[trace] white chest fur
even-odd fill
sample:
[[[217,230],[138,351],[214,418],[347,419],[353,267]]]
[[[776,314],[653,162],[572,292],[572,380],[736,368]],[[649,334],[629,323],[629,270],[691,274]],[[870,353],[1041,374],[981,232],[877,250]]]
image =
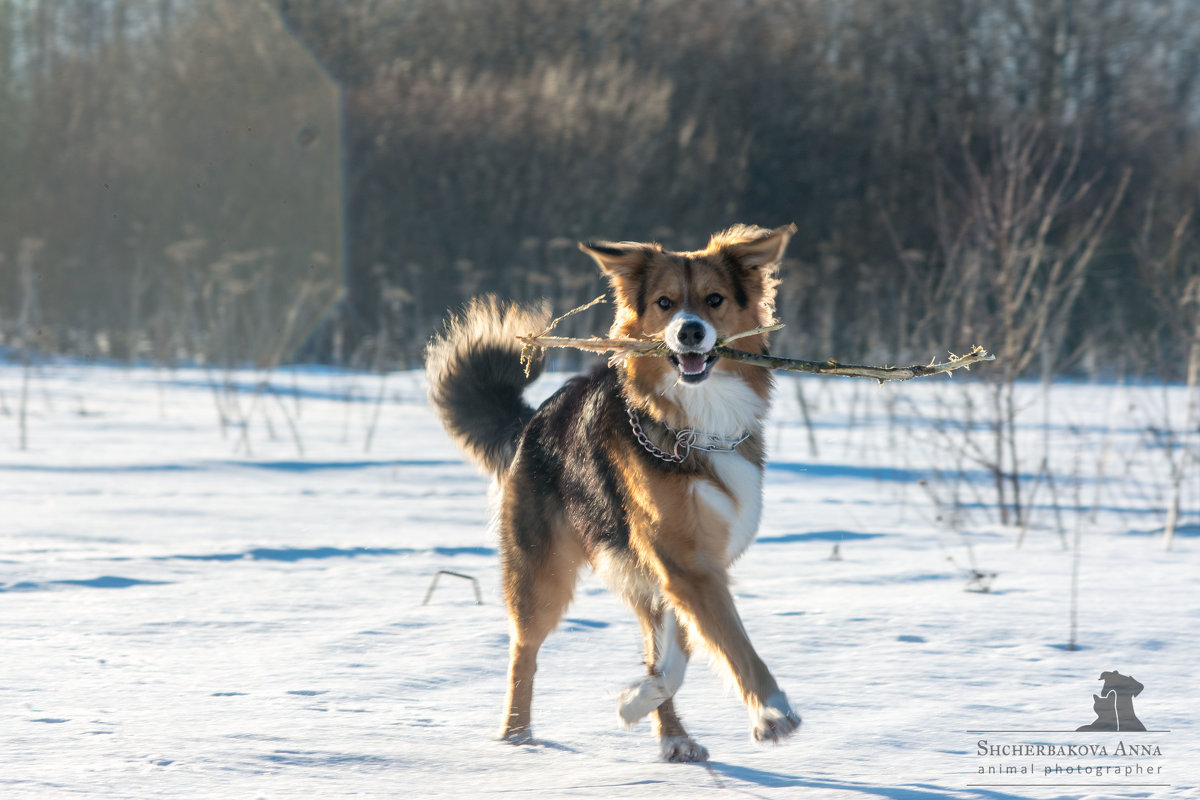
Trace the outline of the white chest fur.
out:
[[[670,376],[661,390],[663,396],[678,405],[686,417],[687,427],[713,434],[736,437],[753,430],[757,430],[766,411],[766,402],[744,381],[735,375],[716,371],[702,383],[694,386],[681,383],[675,375]]]
[[[735,375],[716,371],[700,385],[684,385],[672,379],[663,388],[662,394],[676,403],[687,415],[687,427],[724,436],[735,437],[760,430],[767,403],[748,384]],[[745,551],[756,535],[762,511],[762,470],[737,453],[712,453],[710,460],[724,489],[707,480],[696,480],[692,488],[695,497],[728,526],[729,538],[726,550],[727,563],[732,563]]]
[[[725,490],[707,480],[700,479],[695,481],[692,489],[694,496],[725,522],[729,532],[729,537],[726,549],[727,563],[732,563],[744,552],[755,537],[760,521],[762,506],[762,472],[760,468],[736,453],[716,453],[710,459]]]

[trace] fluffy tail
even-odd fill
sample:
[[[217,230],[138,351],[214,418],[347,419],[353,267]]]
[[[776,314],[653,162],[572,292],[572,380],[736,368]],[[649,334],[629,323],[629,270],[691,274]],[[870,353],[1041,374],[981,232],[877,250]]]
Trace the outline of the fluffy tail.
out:
[[[491,295],[471,301],[461,316],[448,320],[445,330],[430,342],[426,350],[426,368],[430,397],[446,429],[473,460],[489,472],[500,475],[512,461],[520,434],[533,415],[533,408],[523,399],[523,389],[542,372],[543,359],[536,357],[528,378],[520,361],[521,345],[514,337],[543,330],[550,317],[548,308],[533,309],[500,302]]]

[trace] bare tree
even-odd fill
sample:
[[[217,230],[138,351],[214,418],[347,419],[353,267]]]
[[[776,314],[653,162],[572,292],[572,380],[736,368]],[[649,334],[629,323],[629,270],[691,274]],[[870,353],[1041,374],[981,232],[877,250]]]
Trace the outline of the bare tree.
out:
[[[998,358],[988,377],[992,384],[991,448],[984,462],[993,475],[1001,523],[1022,524],[1021,461],[1016,437],[1016,381],[1028,373],[1036,358],[1058,359],[1091,263],[1129,183],[1128,170],[1105,197],[1097,193],[1098,176],[1079,176],[1080,138],[1046,133],[1041,126],[1017,123],[1006,127],[982,152],[975,152],[972,137],[963,136],[956,170],[944,163],[939,171],[939,229],[944,268],[932,286],[930,312],[943,341],[987,342]],[[1043,376],[1050,377],[1061,363],[1043,363]]]
[[[1166,250],[1157,251],[1154,233],[1154,207],[1152,203],[1147,208],[1145,227],[1133,248],[1146,282],[1151,288],[1168,345],[1162,355],[1167,363],[1160,365],[1160,371],[1169,377],[1182,366],[1184,377],[1184,407],[1178,419],[1167,402],[1164,407],[1163,424],[1153,430],[1169,465],[1170,491],[1164,528],[1164,548],[1170,549],[1180,519],[1182,487],[1186,475],[1200,460],[1197,433],[1200,429],[1200,399],[1197,395],[1200,382],[1200,257],[1188,234],[1192,213],[1190,209],[1183,213],[1172,227]]]

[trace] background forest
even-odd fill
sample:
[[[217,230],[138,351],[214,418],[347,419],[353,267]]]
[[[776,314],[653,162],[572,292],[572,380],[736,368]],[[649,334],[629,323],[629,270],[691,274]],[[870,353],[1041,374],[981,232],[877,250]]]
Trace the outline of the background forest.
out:
[[[735,222],[799,225],[786,265],[777,351],[802,358],[906,362],[982,344],[998,353],[1008,377],[1070,373],[1181,378],[1200,361],[1200,255],[1193,212],[1200,195],[1200,5],[1188,0],[600,0],[581,4],[534,0],[270,0],[0,0],[0,344],[10,356],[53,353],[172,363],[271,363],[312,359],[379,368],[413,365],[447,309],[484,290],[516,298],[550,297],[561,311],[601,293],[601,282],[574,244],[581,238],[655,239],[676,250],[702,246],[710,233]],[[602,307],[571,320],[569,333],[601,333],[610,311]]]

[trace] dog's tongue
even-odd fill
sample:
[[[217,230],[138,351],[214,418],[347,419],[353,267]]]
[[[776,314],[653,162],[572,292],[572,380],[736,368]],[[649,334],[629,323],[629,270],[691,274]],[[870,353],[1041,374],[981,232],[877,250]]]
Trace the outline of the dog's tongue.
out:
[[[702,353],[682,353],[677,356],[683,374],[697,374],[704,371],[706,360],[706,356]]]

